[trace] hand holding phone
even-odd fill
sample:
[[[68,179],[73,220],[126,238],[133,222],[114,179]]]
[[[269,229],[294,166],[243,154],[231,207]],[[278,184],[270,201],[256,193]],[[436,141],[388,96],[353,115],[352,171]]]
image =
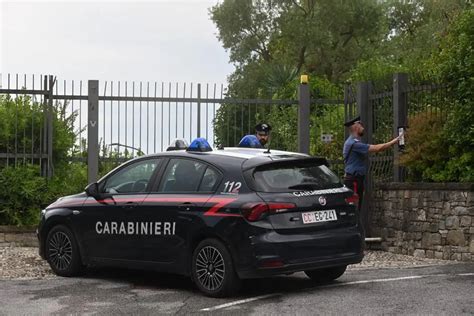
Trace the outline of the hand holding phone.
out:
[[[405,128],[403,127],[399,127],[398,130],[398,143],[399,151],[403,151],[405,148],[404,131]]]

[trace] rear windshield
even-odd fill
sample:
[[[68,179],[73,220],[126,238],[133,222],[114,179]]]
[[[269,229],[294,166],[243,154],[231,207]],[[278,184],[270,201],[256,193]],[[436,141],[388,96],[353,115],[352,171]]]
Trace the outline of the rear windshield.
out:
[[[266,165],[256,168],[253,174],[254,183],[257,191],[264,192],[287,192],[307,190],[311,190],[337,188],[342,186],[338,177],[325,165],[321,165],[313,161],[299,162],[294,162],[287,164],[274,164]]]

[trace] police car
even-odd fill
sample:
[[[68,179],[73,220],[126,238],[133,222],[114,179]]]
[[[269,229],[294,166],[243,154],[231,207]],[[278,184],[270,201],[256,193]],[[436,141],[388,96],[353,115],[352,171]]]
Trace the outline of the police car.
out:
[[[87,266],[115,266],[151,269],[190,276],[198,288],[207,295],[216,297],[229,296],[237,291],[241,280],[304,271],[312,280],[326,282],[340,277],[345,271],[347,265],[358,263],[363,259],[362,234],[356,209],[357,199],[353,192],[341,184],[338,178],[328,167],[327,160],[297,153],[264,149],[238,148],[212,149],[204,139],[197,139],[185,150],[177,150],[136,158],[121,165],[98,181],[87,186],[84,193],[61,198],[43,210],[38,231],[41,257],[46,259],[55,273],[61,276],[76,276]]]

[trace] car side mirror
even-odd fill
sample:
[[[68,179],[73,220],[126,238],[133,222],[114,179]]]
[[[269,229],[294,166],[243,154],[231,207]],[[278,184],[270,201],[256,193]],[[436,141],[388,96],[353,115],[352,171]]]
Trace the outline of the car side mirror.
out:
[[[91,196],[95,198],[99,197],[100,193],[99,192],[99,187],[97,182],[93,182],[95,183],[90,183],[90,184],[86,186],[85,191],[88,196]]]

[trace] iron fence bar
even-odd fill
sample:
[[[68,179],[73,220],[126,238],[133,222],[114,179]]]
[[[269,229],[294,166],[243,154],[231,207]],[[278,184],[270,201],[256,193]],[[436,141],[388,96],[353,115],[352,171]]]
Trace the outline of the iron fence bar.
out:
[[[146,104],[147,112],[147,125],[146,123],[147,128],[146,132],[147,146],[147,153],[150,153],[149,148],[149,102],[148,100]],[[149,97],[149,82],[147,82],[147,97]]]
[[[439,89],[441,89],[448,86],[448,84],[444,83],[431,83],[433,84],[415,85],[409,85],[402,90],[402,92],[407,93],[407,92],[426,91],[433,91]]]
[[[185,98],[186,90],[186,83],[184,83],[183,90],[183,100],[182,98],[183,106],[183,138],[185,138],[185,127],[186,125],[185,123],[185,119],[186,115],[185,117],[186,110],[185,101],[183,101],[187,98]]]
[[[209,139],[209,103],[206,103],[206,139]],[[206,83],[206,99],[209,98],[209,83]]]
[[[102,109],[103,107],[102,114],[103,112],[102,118],[103,132],[102,134],[103,148],[105,148],[106,138],[106,123],[105,125],[106,117],[106,105],[105,100],[102,100]],[[106,80],[105,82],[103,95],[105,96],[108,82]],[[89,119],[89,112],[88,114],[88,121]],[[99,101],[101,101],[100,98]],[[89,84],[91,84],[90,82]],[[98,108],[97,110],[99,110]],[[90,99],[90,96],[89,97]]]
[[[48,154],[36,154],[34,153],[32,154],[27,153],[25,154],[27,159],[31,158],[34,159],[34,158],[41,159],[46,159],[48,158]],[[13,159],[15,156],[15,154],[13,153],[0,153],[0,158],[5,159]]]
[[[298,110],[298,152],[303,153],[309,154],[310,146],[310,113],[311,99],[309,85],[301,83],[299,86],[298,97],[299,101]]]
[[[237,127],[236,129],[237,121],[237,104],[233,104],[233,111],[232,111],[234,114],[234,125],[233,123],[234,135],[233,142],[234,146],[238,143],[236,142],[237,132]]]
[[[340,104],[344,102],[344,101],[342,98],[341,100],[337,99],[327,99],[320,98],[316,99],[311,99],[310,102],[311,105],[318,104]],[[276,104],[286,105],[297,104],[298,100],[294,100],[296,102],[292,102],[293,100],[272,100],[271,104],[275,103]],[[291,104],[287,104],[288,102],[289,101],[291,102]]]
[[[201,137],[201,104],[198,100],[197,105],[197,137]],[[197,97],[199,101],[201,98],[201,85],[199,82],[197,85]]]
[[[15,139],[14,143],[15,153],[14,164],[16,168],[17,165],[17,157],[18,149],[17,145],[18,135],[18,104],[15,100],[14,105],[15,103]],[[15,78],[16,86],[17,91],[18,89],[18,74],[16,74]],[[17,93],[16,98],[18,98],[18,94]]]
[[[117,118],[118,126],[118,132],[117,143],[120,144],[120,137],[121,131],[122,129],[120,127],[121,123],[120,116],[120,109],[121,109],[120,105],[120,101],[118,101],[118,114]],[[118,95],[122,94],[121,93],[121,84],[119,80],[118,82]],[[121,146],[117,145],[117,152],[120,152],[120,147]],[[118,159],[118,154],[117,157]]]
[[[19,88],[14,89],[6,88],[8,89],[0,88],[0,94],[20,94],[39,95],[43,95],[47,93],[49,91],[40,89],[41,90],[31,89],[17,89]]]
[[[135,112],[134,108],[135,104],[133,99],[132,101],[132,147],[135,147],[135,127]],[[132,95],[134,98],[135,94],[135,83],[133,80],[132,85]],[[135,156],[135,149],[133,149],[132,152],[132,157]]]
[[[374,100],[388,97],[392,97],[393,95],[393,91],[385,91],[383,92],[369,95],[369,100]]]
[[[175,102],[175,138],[178,138],[178,102]],[[179,89],[178,83],[176,83],[175,88],[175,95],[177,98],[178,94],[178,87]],[[183,129],[184,127],[184,121],[183,123]]]
[[[206,103],[206,126],[205,124],[206,128],[206,139],[208,139],[209,138],[208,131],[209,130],[208,125],[208,115],[209,115],[208,111],[209,107],[208,103]],[[208,98],[209,86],[208,82],[207,84],[206,82],[206,98]]]
[[[98,172],[99,156],[98,139],[99,130],[98,126],[99,112],[98,108],[99,106],[98,93],[99,95],[99,82],[96,80],[88,80],[88,94],[89,98],[88,105],[88,122],[87,127],[88,139],[87,158],[88,168],[88,182],[91,183],[97,181]]]
[[[215,103],[212,104],[213,108],[213,119],[214,117],[213,121],[215,121],[216,113],[216,108]],[[214,83],[214,87],[213,94],[215,100],[216,92],[216,83]],[[217,142],[216,141],[215,131],[213,129],[213,143]]]
[[[23,125],[23,166],[26,162],[26,158],[25,156],[26,152],[26,125]],[[23,112],[25,112],[26,108],[26,97],[23,101]],[[24,87],[26,87],[26,74],[24,74]]]
[[[53,163],[52,159],[53,155],[53,98],[49,98],[48,101],[48,134],[47,132],[48,138],[48,161],[47,176],[49,180],[52,177],[53,173]],[[49,95],[53,96],[54,87],[56,80],[52,75],[49,75]],[[57,89],[57,84],[56,87]]]
[[[10,139],[9,134],[7,134],[6,145],[6,151],[8,155],[9,152],[9,145]],[[8,74],[7,77],[7,89],[10,89],[10,74]],[[7,157],[6,166],[9,167],[9,160]]]
[[[42,129],[40,126],[40,140],[39,138],[40,144],[40,154],[42,154],[45,152],[44,147],[45,139],[44,141],[45,135],[45,105],[47,97],[47,92],[44,92],[46,93],[42,95],[42,100],[41,107],[43,110],[43,115],[41,115],[41,120],[40,125],[41,123]],[[46,87],[46,81],[41,73],[40,78],[40,89],[44,91],[45,91]],[[43,177],[45,174],[43,169],[44,167],[44,163],[43,159],[40,159],[40,172]]]
[[[297,105],[299,100],[282,100],[260,99],[247,99],[221,98],[205,98],[182,97],[143,97],[111,95],[107,96],[99,96],[99,101],[115,101],[148,102],[167,102],[206,103],[214,104],[229,103],[245,103],[249,102],[258,105]],[[0,94],[32,94],[43,95],[49,91],[42,90],[4,89],[0,89]],[[51,96],[55,100],[88,100],[88,95],[73,95],[59,94]],[[342,100],[317,99],[319,100],[312,100],[311,104],[340,104],[344,102]]]
[[[157,116],[157,110],[156,101],[154,101],[154,119],[155,117],[154,132],[154,151],[156,154],[156,145],[157,141],[156,136],[157,135],[156,130],[157,125],[156,122],[158,121]],[[155,80],[154,85],[154,97],[156,97],[157,91],[157,83]]]
[[[139,147],[138,147],[143,153],[142,142],[142,99],[141,101],[142,95],[142,83],[140,80],[140,92],[139,109]]]
[[[168,146],[171,142],[171,103],[169,100],[168,105]],[[169,82],[168,89],[168,96],[171,96],[172,91],[172,87],[171,82]]]
[[[192,141],[192,131],[193,113],[193,103],[191,102],[189,103],[190,109],[190,141]],[[192,98],[193,87],[193,83],[191,83],[190,86],[190,97]]]
[[[161,101],[161,135],[161,150],[162,152],[164,148],[163,143],[164,139],[163,132],[163,126],[164,120],[163,116],[164,114],[164,110],[163,101]],[[164,82],[162,82],[161,92],[162,98],[164,94]]]
[[[84,151],[82,139],[82,129],[83,131],[82,124],[82,100],[79,100],[79,145],[81,154]],[[83,95],[82,94],[82,80],[80,81],[79,90],[79,94]]]
[[[31,122],[32,126],[31,131],[31,153],[33,156],[34,150],[34,125],[35,111],[32,110],[31,113],[32,113],[32,118]],[[35,78],[33,73],[32,78],[32,87],[34,91],[35,82]],[[33,110],[33,107],[36,102],[36,97],[37,96],[33,95],[32,100],[33,100],[32,104],[32,108]],[[34,159],[32,156],[31,163],[32,164],[34,164]]]
[[[74,116],[75,118],[74,111],[74,100],[72,100],[71,103],[71,116],[73,119],[73,128],[74,126]],[[71,83],[71,89],[72,95],[75,95],[74,86],[74,80],[72,80]],[[73,153],[75,153],[76,147],[76,143],[74,143],[72,149]]]
[[[113,106],[112,102],[114,101],[110,101],[110,138],[109,143],[112,143],[113,141]],[[113,89],[114,81],[111,81],[110,95],[113,95]],[[114,148],[110,147],[110,151],[114,150],[112,149]],[[107,154],[112,155],[111,151]],[[104,141],[104,146],[106,146],[106,144]],[[119,109],[118,106],[117,108]]]
[[[125,143],[129,142],[128,141],[128,137],[127,139],[128,133],[128,116],[129,118],[128,111],[128,101],[125,101],[125,135],[124,134],[125,139]],[[128,96],[128,81],[125,81],[125,96]]]

